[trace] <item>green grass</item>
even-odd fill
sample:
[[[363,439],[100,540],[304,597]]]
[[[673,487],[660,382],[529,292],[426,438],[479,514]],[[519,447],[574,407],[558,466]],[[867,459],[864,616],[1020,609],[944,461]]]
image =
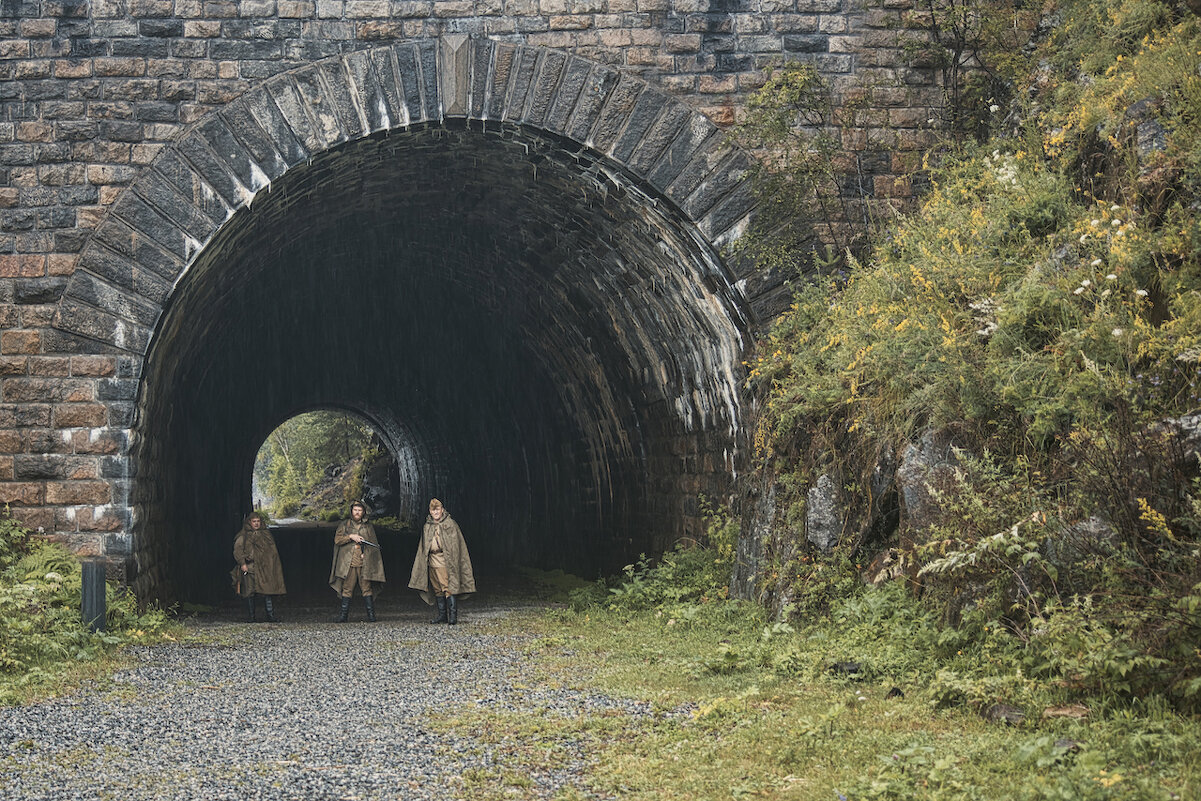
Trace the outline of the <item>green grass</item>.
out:
[[[592,690],[651,702],[652,714],[561,715],[534,709],[503,711],[470,707],[448,710],[437,726],[472,737],[495,752],[495,767],[463,777],[473,799],[521,798],[521,781],[555,767],[564,748],[583,757],[587,767],[584,783],[561,790],[559,799],[610,796],[628,799],[909,799],[1169,799],[1201,796],[1201,730],[1194,719],[1181,717],[1155,702],[1094,701],[1086,719],[1028,717],[1017,725],[990,722],[968,706],[936,709],[918,674],[900,681],[903,698],[895,694],[896,676],[856,682],[829,673],[827,648],[807,648],[817,630],[779,636],[776,646],[765,651],[761,621],[739,604],[718,603],[704,618],[684,625],[658,611],[587,610],[521,614],[491,628],[532,634],[526,650],[535,667],[523,673],[523,684]],[[786,647],[793,664],[812,661],[785,675],[765,655]]]

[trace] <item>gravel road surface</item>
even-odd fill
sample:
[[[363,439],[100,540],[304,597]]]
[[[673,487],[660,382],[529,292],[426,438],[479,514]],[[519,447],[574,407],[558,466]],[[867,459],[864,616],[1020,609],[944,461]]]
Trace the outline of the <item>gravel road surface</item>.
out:
[[[407,799],[450,799],[470,797],[461,778],[465,770],[496,768],[497,754],[481,744],[433,732],[426,726],[431,712],[467,703],[546,714],[598,711],[650,714],[643,704],[560,689],[530,687],[523,647],[529,637],[489,633],[483,622],[512,612],[502,605],[463,605],[460,626],[428,625],[429,613],[417,605],[392,610],[381,599],[379,623],[362,623],[362,603],[356,598],[349,624],[334,624],[334,608],[282,609],[286,622],[275,624],[235,622],[233,610],[198,619],[199,641],[131,649],[137,665],[118,674],[112,683],[27,707],[0,709],[0,797],[7,801],[42,799]],[[550,798],[569,784],[590,798],[580,781],[584,757],[566,743],[561,761],[548,774],[535,776],[525,798]]]

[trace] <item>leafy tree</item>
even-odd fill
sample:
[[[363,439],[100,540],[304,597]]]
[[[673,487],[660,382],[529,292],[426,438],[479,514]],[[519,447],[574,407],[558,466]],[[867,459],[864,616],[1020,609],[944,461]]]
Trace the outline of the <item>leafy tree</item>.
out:
[[[369,449],[373,434],[372,429],[360,419],[346,412],[327,410],[319,410],[298,415],[284,422],[271,433],[256,457],[255,473],[259,484],[277,514],[286,515],[295,512],[304,496],[321,481],[330,466],[343,466]]]

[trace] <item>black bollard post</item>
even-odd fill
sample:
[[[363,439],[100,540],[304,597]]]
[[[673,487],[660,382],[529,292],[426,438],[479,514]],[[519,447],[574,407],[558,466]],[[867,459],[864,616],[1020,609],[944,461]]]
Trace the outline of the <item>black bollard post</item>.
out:
[[[106,608],[106,576],[104,560],[95,559],[85,559],[82,563],[82,601],[81,605],[83,622],[93,631],[101,631],[105,630]]]

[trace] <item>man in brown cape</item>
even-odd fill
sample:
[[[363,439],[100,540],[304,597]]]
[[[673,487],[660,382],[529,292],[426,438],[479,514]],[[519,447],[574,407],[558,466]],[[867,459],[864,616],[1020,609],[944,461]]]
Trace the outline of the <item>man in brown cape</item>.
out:
[[[412,570],[409,587],[418,590],[425,603],[437,606],[438,614],[430,623],[458,624],[457,600],[476,591],[471,561],[459,527],[446,511],[439,499],[432,499],[429,506],[430,513],[424,526],[422,537]]]
[[[350,600],[357,584],[366,606],[368,622],[376,622],[374,599],[380,585],[386,581],[379,543],[374,527],[367,520],[367,508],[364,503],[357,501],[351,506],[351,519],[342,522],[337,529],[334,538],[334,548],[329,583],[341,599],[340,615],[335,622],[347,623]]]
[[[256,622],[255,595],[262,595],[268,622],[278,622],[274,614],[273,596],[287,594],[280,558],[272,535],[266,526],[260,513],[254,511],[244,519],[242,528],[235,536],[233,554],[237,563],[232,572],[236,590],[247,601],[249,622]]]

